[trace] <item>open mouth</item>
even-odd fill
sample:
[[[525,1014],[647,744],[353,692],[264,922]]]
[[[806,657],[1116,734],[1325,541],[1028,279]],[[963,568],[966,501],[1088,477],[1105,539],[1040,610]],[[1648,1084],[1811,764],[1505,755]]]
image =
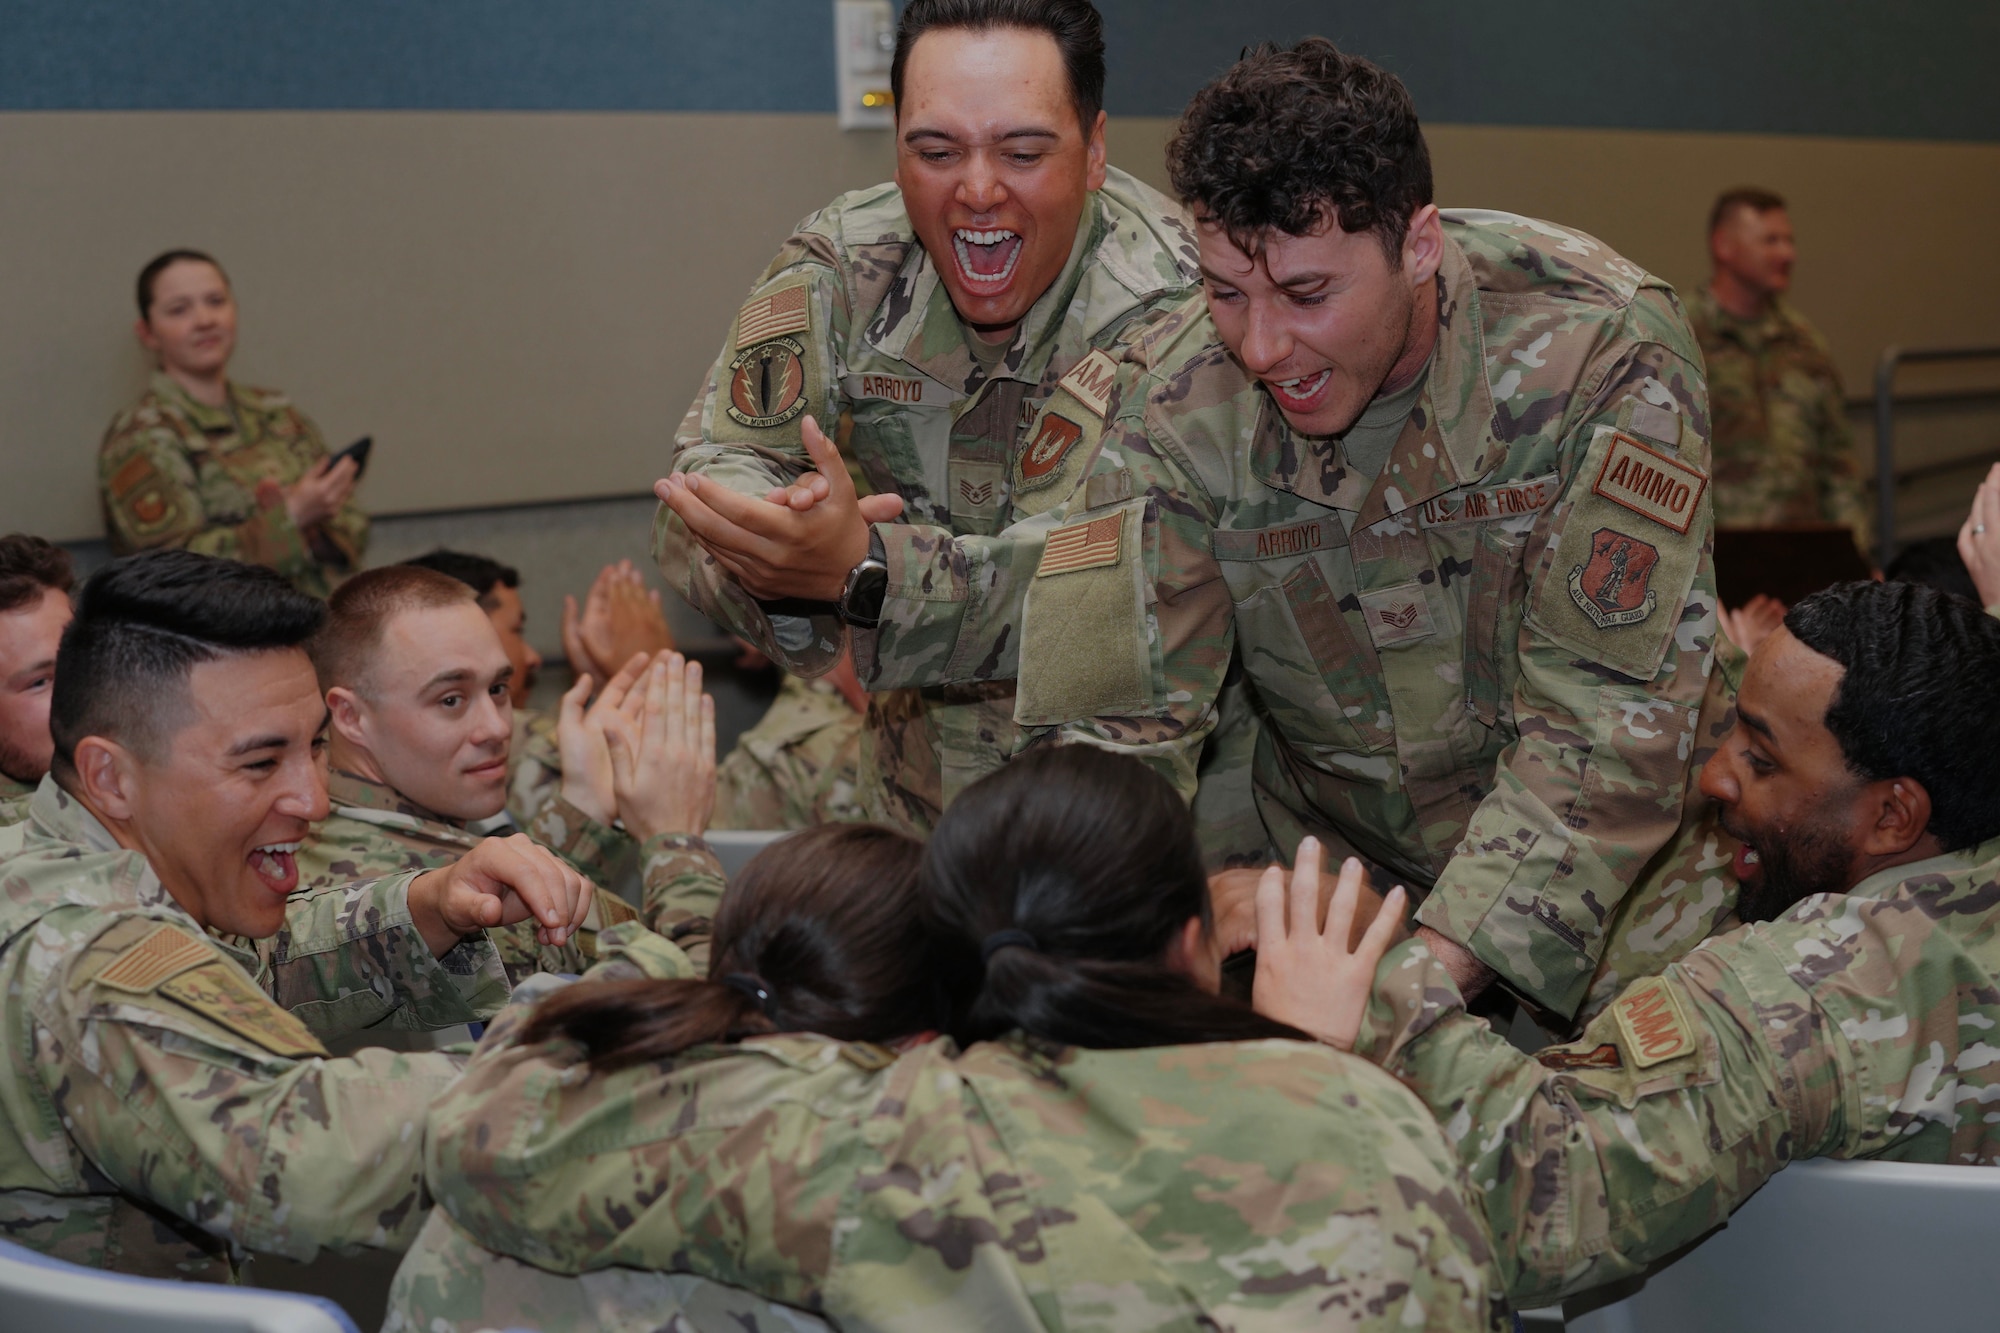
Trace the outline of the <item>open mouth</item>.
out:
[[[262,882],[275,893],[286,897],[296,888],[298,881],[296,854],[302,844],[298,842],[287,842],[261,845],[252,849],[247,859]]]
[[[1000,288],[1012,277],[1024,247],[1022,237],[1006,229],[982,230],[959,228],[953,231],[952,242],[962,276],[975,288]]]
[[[1752,882],[1761,872],[1761,859],[1756,849],[1746,843],[1738,847],[1733,860],[1732,869],[1739,883]]]
[[[1331,368],[1313,374],[1284,380],[1264,380],[1282,408],[1297,412],[1308,412],[1320,405],[1331,379]]]

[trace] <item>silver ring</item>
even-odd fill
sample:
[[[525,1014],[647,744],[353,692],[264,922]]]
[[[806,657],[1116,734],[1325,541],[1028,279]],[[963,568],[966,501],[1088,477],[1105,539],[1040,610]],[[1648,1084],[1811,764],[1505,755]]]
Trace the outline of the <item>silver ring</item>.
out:
[[[1982,523],[1973,524],[1972,533],[1976,536],[1983,535],[1986,530],[1986,526]]]

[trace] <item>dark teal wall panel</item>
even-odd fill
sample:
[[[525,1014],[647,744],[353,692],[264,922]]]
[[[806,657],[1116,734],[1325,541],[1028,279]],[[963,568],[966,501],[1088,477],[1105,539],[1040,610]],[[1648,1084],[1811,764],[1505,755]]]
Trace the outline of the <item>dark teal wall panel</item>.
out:
[[[1427,120],[1449,122],[2000,140],[2000,4],[1989,0],[1684,0],[1646,7],[1614,0],[1511,0],[1506,4],[1440,0],[1103,0],[1111,42],[1110,106],[1116,114],[1170,115],[1249,41],[1322,33],[1389,66],[1409,81]],[[406,109],[831,111],[834,97],[829,0],[76,0],[0,0],[0,110],[127,109]]]

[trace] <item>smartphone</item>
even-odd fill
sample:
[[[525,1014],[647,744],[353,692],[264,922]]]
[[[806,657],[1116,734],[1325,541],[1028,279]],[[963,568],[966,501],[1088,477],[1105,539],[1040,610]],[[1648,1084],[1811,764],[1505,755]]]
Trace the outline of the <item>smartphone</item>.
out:
[[[350,457],[355,460],[357,481],[366,470],[373,442],[371,436],[363,436],[329,459],[330,465],[336,465],[341,459]]]

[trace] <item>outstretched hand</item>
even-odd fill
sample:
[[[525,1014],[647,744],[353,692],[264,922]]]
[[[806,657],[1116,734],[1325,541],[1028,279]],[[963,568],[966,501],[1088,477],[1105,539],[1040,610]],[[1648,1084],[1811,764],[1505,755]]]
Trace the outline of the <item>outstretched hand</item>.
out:
[[[894,520],[904,506],[900,496],[858,496],[838,450],[811,416],[801,418],[804,447],[815,468],[788,487],[774,489],[763,497],[746,496],[696,473],[674,473],[655,484],[655,493],[697,540],[752,596],[764,601],[793,597],[819,601],[836,601],[844,587],[847,573],[868,554],[870,524]]]
[[[465,936],[477,930],[533,919],[538,941],[553,946],[564,943],[587,916],[592,890],[591,882],[559,858],[524,835],[485,838],[453,864],[418,876],[410,885],[407,900],[413,921],[436,956],[443,956]]]
[[[1272,866],[1263,873],[1256,895],[1258,933],[1253,1005],[1262,1014],[1298,1028],[1339,1049],[1351,1049],[1367,1010],[1377,966],[1399,933],[1406,897],[1400,885],[1389,893],[1359,941],[1351,944],[1351,935],[1367,877],[1360,860],[1350,857],[1343,865],[1322,926],[1319,919],[1321,845],[1309,837],[1300,843],[1288,893],[1282,867]]]

